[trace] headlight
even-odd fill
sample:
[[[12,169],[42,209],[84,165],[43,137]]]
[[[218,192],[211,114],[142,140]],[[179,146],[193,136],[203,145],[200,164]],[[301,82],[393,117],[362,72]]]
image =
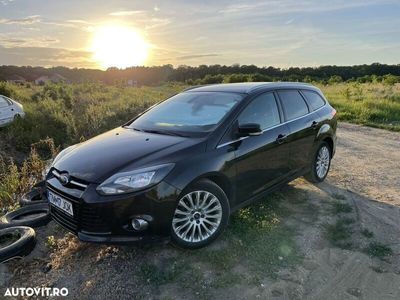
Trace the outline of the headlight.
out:
[[[134,171],[117,173],[106,180],[101,184],[97,187],[97,191],[102,194],[108,195],[128,193],[136,191],[145,188],[158,183],[171,171],[175,164],[164,164],[157,166],[135,170]]]

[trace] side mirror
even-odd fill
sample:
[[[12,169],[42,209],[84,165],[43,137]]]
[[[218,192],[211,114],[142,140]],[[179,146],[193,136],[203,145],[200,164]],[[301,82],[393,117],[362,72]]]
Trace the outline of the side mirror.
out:
[[[263,134],[261,129],[260,124],[254,123],[247,123],[245,124],[240,124],[238,128],[238,135],[242,137],[247,136],[255,136]]]

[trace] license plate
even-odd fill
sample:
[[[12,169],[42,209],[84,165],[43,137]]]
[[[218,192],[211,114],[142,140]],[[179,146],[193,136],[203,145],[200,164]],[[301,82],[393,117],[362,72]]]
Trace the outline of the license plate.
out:
[[[73,216],[73,210],[72,203],[57,195],[49,191],[48,192],[48,199],[51,204],[59,208],[68,214],[72,216]]]

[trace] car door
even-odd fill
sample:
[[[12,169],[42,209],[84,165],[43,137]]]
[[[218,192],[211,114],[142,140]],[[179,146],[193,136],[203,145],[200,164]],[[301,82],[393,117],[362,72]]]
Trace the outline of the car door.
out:
[[[317,112],[312,112],[299,90],[280,90],[277,91],[284,115],[285,121],[288,125],[290,132],[288,136],[287,141],[290,146],[290,161],[289,159],[291,173],[295,173],[309,166],[315,138],[320,121],[320,117]]]
[[[13,108],[12,107],[7,99],[2,96],[0,96],[0,126],[6,124],[13,116],[11,108]]]
[[[258,123],[263,131],[262,135],[246,137],[239,142],[235,151],[235,157],[234,162],[237,174],[236,179],[237,204],[250,198],[258,194],[282,180],[289,171],[288,160],[289,150],[285,138],[289,132],[287,125],[282,124],[281,116],[275,96],[273,92],[268,92],[255,97],[240,114],[235,124]]]

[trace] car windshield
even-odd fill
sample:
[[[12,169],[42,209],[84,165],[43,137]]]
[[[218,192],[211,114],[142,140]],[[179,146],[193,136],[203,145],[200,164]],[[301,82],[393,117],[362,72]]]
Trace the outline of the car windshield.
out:
[[[217,127],[224,117],[244,96],[236,93],[218,92],[184,92],[174,96],[161,103],[139,117],[128,126],[128,128],[145,131],[156,131],[162,133],[181,132],[185,133],[198,132],[209,132],[213,130]]]

